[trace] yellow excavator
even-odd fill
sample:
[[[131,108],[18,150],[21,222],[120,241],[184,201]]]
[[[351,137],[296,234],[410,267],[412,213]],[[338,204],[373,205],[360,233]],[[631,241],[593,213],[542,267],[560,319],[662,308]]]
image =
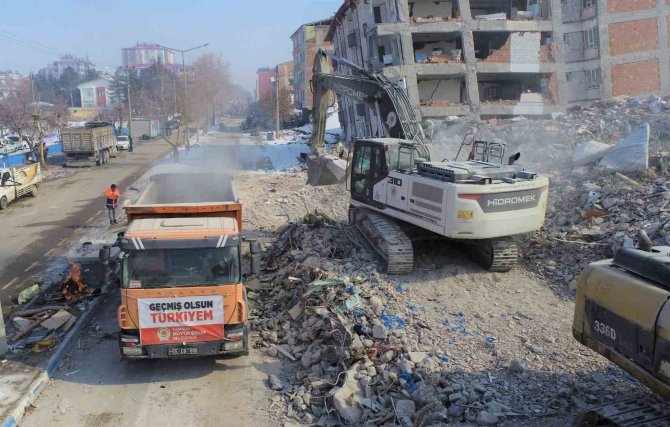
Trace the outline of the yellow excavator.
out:
[[[505,143],[478,140],[474,137],[467,141],[467,159],[432,161],[429,144],[425,140],[423,131],[405,90],[379,73],[370,72],[325,50],[319,50],[315,59],[312,83],[314,96],[313,113],[314,128],[310,141],[311,153],[307,158],[309,185],[324,185],[345,182],[349,176],[348,188],[351,198],[348,220],[358,229],[385,261],[387,273],[409,274],[413,266],[413,246],[408,230],[428,231],[465,244],[472,249],[475,259],[487,270],[503,272],[510,270],[517,263],[518,249],[512,236],[537,230],[544,222],[548,191],[548,178],[518,167],[519,152],[505,159]],[[357,139],[353,145],[353,156],[338,156],[326,153],[324,141],[326,116],[331,100],[330,91],[370,106],[375,112],[372,123],[373,133],[369,138]],[[328,72],[329,58],[337,67],[337,72]]]
[[[652,246],[652,242],[644,231],[640,231],[638,247],[618,249],[614,258],[589,264],[581,274],[576,287],[575,310],[573,324],[573,335],[576,340],[599,353],[635,377],[665,399],[670,399],[670,246]],[[601,406],[581,414],[575,424],[581,426],[611,425],[616,426],[670,426],[670,413],[656,406],[637,400],[632,400]]]

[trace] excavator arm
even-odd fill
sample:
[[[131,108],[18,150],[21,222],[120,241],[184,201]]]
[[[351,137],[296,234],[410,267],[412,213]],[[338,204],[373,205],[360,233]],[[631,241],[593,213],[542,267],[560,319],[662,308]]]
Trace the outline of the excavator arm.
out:
[[[417,143],[424,157],[428,157],[423,131],[409,100],[404,90],[381,74],[372,73],[323,49],[319,49],[314,62],[312,83],[313,99],[313,131],[308,144],[311,149],[311,154],[308,158],[308,182],[312,185],[326,185],[344,181],[346,177],[346,162],[338,161],[338,158],[324,153],[325,143],[325,131],[327,110],[331,103],[331,92],[366,104],[375,110],[377,118],[378,128],[373,131],[377,137],[386,137],[411,140]],[[328,58],[339,67],[346,67],[352,70],[352,74],[333,73],[328,63]]]

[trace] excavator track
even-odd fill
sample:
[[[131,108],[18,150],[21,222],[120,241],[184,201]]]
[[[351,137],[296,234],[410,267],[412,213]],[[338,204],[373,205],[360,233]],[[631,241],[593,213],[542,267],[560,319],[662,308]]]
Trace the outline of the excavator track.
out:
[[[631,400],[606,405],[588,410],[590,411],[579,414],[575,421],[574,426],[579,427],[611,426],[620,427],[658,427],[670,425],[670,413],[663,411],[655,405],[650,404],[639,400]]]
[[[518,257],[518,248],[512,237],[504,237],[500,238],[482,240],[475,242],[475,253],[478,263],[488,270],[494,272],[507,272],[516,266]]]
[[[368,210],[350,206],[349,213],[349,220],[362,234],[378,254],[384,259],[386,266],[386,272],[390,274],[407,274],[411,273],[413,266],[413,250],[411,240],[394,220],[386,216],[374,213]]]

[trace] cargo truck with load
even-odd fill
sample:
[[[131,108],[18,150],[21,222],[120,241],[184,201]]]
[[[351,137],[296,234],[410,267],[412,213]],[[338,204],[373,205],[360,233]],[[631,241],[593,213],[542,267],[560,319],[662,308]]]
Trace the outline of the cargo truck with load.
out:
[[[165,172],[152,175],[149,186],[136,203],[124,206],[128,220],[128,228],[119,237],[118,243],[122,250],[121,263],[121,302],[118,309],[120,357],[128,359],[190,357],[229,354],[247,354],[249,350],[246,291],[242,281],[240,252],[242,237],[241,205],[234,196],[231,176],[217,173],[183,173]]]
[[[108,163],[111,158],[117,155],[116,139],[114,128],[111,123],[103,122],[87,122],[84,127],[63,128],[61,134],[63,151],[66,157],[65,166],[72,167],[90,166],[95,165],[99,166]]]

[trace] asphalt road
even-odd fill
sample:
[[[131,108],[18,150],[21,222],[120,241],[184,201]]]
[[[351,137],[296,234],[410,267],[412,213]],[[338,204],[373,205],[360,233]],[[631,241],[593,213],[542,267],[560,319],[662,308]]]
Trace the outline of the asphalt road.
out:
[[[120,360],[116,334],[118,327],[116,310],[121,300],[117,290],[111,294],[104,296],[97,312],[70,348],[51,380],[22,422],[22,426],[195,426],[252,426],[256,427],[282,425],[268,416],[269,394],[265,384],[268,373],[279,374],[281,370],[279,359],[267,357],[252,348],[249,356],[233,357],[131,361]],[[192,156],[201,165],[207,157],[211,161],[222,154],[206,149],[202,152],[194,151]],[[240,135],[224,133],[213,144],[236,144]],[[93,203],[91,214],[100,207]]]
[[[73,174],[56,178],[43,182],[37,198],[25,197],[11,204],[7,210],[0,212],[0,298],[5,312],[9,309],[11,299],[28,286],[27,280],[45,266],[59,249],[67,246],[67,242],[75,232],[84,228],[98,215],[105,214],[103,192],[112,183],[116,183],[123,190],[144,173],[151,164],[164,157],[168,150],[166,142],[156,139],[136,146],[132,153],[124,152],[104,166],[85,168]]]
[[[23,419],[22,426],[158,426],[274,426],[277,422],[272,422],[264,408],[268,405],[267,389],[263,383],[268,373],[276,373],[279,369],[278,358],[268,363],[257,350],[252,349],[249,356],[237,357],[134,361],[130,362],[119,360],[115,333],[118,329],[115,310],[119,303],[119,296],[117,291],[103,301],[99,312],[81,334],[77,345],[73,345],[48,385],[35,403],[36,407]]]

